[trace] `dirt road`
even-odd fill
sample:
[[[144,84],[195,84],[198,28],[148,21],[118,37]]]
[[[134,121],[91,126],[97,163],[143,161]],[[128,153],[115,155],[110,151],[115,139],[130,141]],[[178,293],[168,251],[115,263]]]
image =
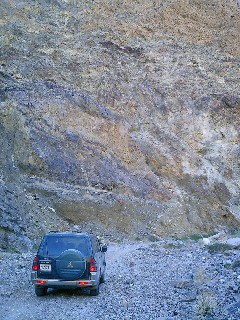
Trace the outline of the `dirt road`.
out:
[[[0,303],[2,320],[41,320],[52,319],[61,320],[65,319],[104,320],[124,319],[145,320],[153,319],[164,320],[175,319],[179,320],[190,319],[239,319],[240,315],[237,307],[239,286],[238,273],[223,266],[239,257],[239,252],[234,250],[229,257],[223,254],[213,255],[195,243],[189,244],[177,242],[158,242],[152,243],[117,244],[109,246],[107,254],[107,267],[106,282],[101,285],[99,297],[91,297],[87,293],[74,290],[49,290],[47,297],[35,297],[34,289],[29,280],[33,253],[21,254],[1,253],[1,259],[0,270],[2,279],[0,289],[1,299]]]

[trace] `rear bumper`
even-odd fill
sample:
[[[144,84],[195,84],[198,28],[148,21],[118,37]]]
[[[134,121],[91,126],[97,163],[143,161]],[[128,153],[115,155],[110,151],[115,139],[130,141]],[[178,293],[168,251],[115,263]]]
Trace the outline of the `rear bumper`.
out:
[[[74,280],[68,281],[70,280],[54,279],[45,279],[44,277],[40,278],[37,277],[37,272],[33,271],[31,274],[31,281],[34,285],[38,286],[42,286],[50,288],[76,288],[81,287],[79,288],[89,287],[93,287],[98,285],[98,282],[97,273],[92,272],[91,275],[91,279],[82,279]]]

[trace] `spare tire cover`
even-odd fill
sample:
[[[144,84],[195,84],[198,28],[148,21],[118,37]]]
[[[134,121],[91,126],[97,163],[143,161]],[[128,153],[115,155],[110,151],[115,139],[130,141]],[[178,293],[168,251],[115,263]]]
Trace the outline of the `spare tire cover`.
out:
[[[80,251],[72,249],[71,249],[64,251],[56,260],[56,270],[58,274],[61,279],[70,280],[76,280],[80,278],[82,276],[86,269],[86,261],[83,254]]]

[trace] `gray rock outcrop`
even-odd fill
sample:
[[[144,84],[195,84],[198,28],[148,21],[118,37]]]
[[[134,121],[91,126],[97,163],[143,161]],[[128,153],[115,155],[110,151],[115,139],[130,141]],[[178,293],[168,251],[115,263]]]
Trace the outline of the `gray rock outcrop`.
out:
[[[114,229],[134,236],[155,235],[160,236],[215,232],[221,228],[234,229],[239,227],[240,212],[239,201],[239,170],[240,84],[239,79],[240,49],[239,45],[240,11],[235,1],[159,1],[115,2],[47,1],[14,1],[2,1],[1,24],[2,28],[0,112],[1,144],[0,169],[1,178],[0,205],[0,240],[3,248],[21,237],[34,239],[40,234],[50,229],[68,228],[68,224],[96,223],[107,229]]]

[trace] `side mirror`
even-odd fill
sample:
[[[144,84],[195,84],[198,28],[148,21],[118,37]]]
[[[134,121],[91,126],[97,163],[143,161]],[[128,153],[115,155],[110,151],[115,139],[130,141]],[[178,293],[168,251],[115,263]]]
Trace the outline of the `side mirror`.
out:
[[[106,245],[102,245],[101,248],[102,253],[103,252],[107,252],[107,246]]]

